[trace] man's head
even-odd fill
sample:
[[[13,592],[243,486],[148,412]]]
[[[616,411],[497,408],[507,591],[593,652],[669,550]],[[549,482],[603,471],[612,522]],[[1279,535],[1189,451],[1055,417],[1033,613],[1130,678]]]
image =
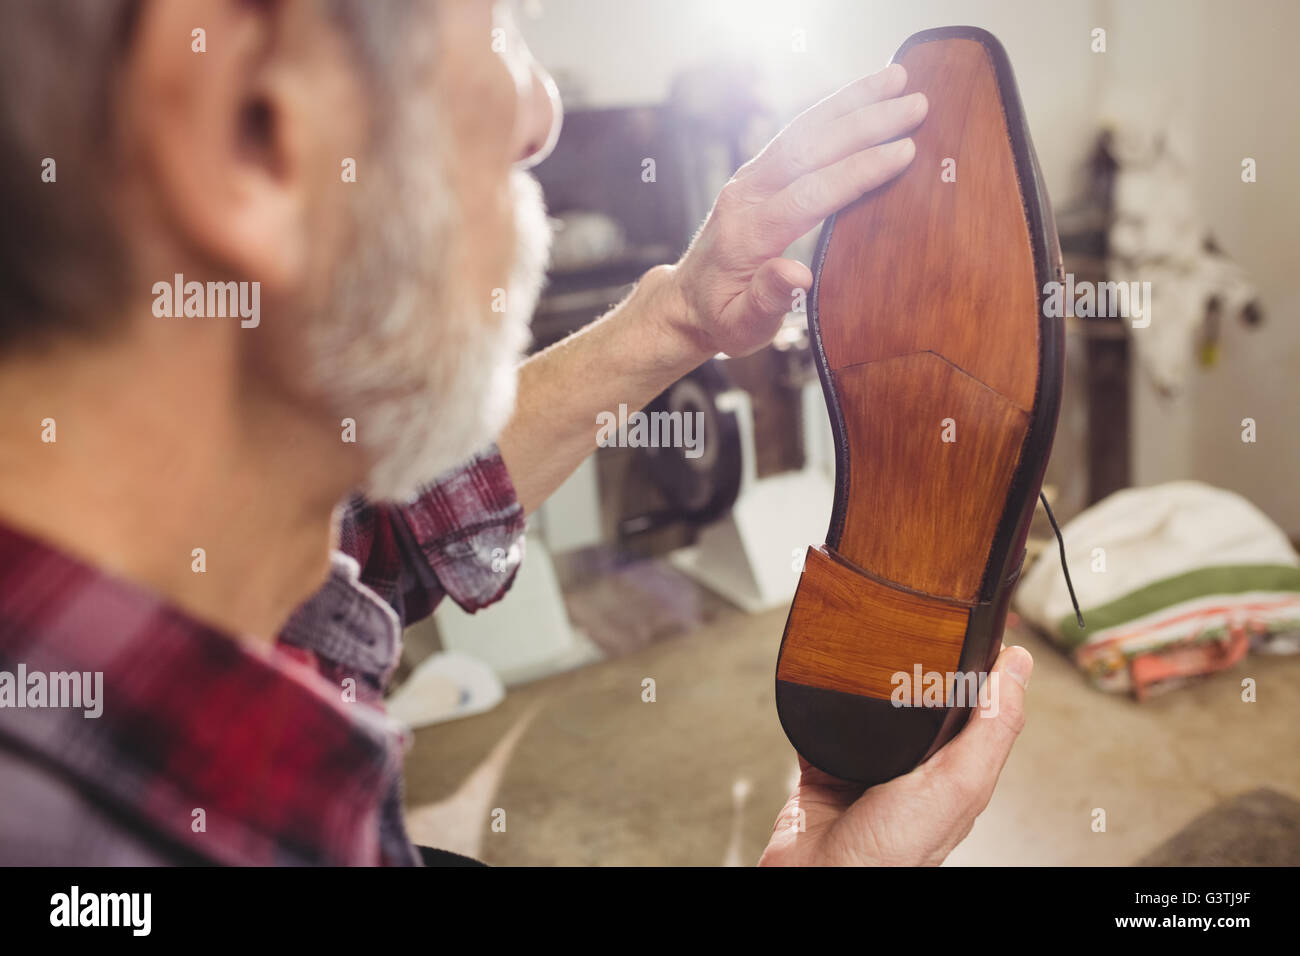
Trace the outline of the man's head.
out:
[[[0,357],[31,350],[97,348],[100,343],[196,336],[213,345],[212,369],[245,399],[297,409],[311,426],[339,441],[342,419],[353,418],[362,460],[341,459],[374,497],[401,497],[493,438],[513,405],[514,373],[545,263],[547,228],[537,183],[517,167],[549,149],[560,118],[552,84],[534,63],[505,15],[488,0],[41,0],[16,0],[0,8],[0,199],[14,214],[0,230]],[[237,318],[156,317],[153,288],[180,273],[186,282],[258,282],[261,317],[255,328],[242,328]]]

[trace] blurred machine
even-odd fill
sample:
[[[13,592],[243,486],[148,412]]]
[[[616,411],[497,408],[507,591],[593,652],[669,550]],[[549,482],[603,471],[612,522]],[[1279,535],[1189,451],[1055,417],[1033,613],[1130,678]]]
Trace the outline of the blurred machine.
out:
[[[554,557],[585,548],[626,542],[675,524],[689,531],[693,542],[667,553],[674,567],[746,611],[759,612],[791,602],[808,544],[825,534],[831,512],[834,472],[830,424],[819,384],[812,378],[792,393],[798,412],[802,462],[798,468],[759,476],[760,455],[754,396],[729,380],[727,360],[716,359],[680,380],[645,410],[702,417],[702,454],[691,458],[681,446],[638,449],[638,459],[661,497],[659,505],[620,520],[612,542],[602,527],[603,506],[595,461],[605,450],[598,448],[542,507],[528,528],[525,559],[513,588],[499,604],[470,617],[449,602],[440,607],[435,618],[444,647],[474,656],[488,663],[508,686],[597,660],[600,651],[568,619]]]
[[[715,359],[673,386],[647,409],[702,415],[706,453],[693,459],[680,448],[646,449],[649,474],[668,505],[666,510],[625,520],[622,527],[625,537],[670,520],[694,528],[694,542],[671,553],[672,564],[742,609],[755,612],[790,603],[806,549],[828,526],[833,496],[834,465],[829,418],[819,385],[811,369],[803,313],[791,313],[773,346],[745,359]]]

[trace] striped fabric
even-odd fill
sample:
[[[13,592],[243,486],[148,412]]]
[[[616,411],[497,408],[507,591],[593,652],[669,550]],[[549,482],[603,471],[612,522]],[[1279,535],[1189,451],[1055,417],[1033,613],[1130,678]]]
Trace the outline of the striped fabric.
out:
[[[1079,628],[1054,561],[1040,561],[1023,577],[1015,602],[1020,615],[1067,649],[1090,680],[1101,689],[1146,695],[1187,678],[1233,667],[1250,649],[1281,648],[1294,636],[1300,640],[1300,560],[1280,529],[1242,497],[1195,482],[1180,482],[1119,492],[1085,511],[1063,528],[1067,557],[1075,571],[1076,588],[1087,626]]]
[[[1094,683],[1106,690],[1142,690],[1132,682],[1132,663],[1146,656],[1200,648],[1200,655],[1185,655],[1186,661],[1205,663],[1205,672],[1222,668],[1215,666],[1225,656],[1220,647],[1236,639],[1259,645],[1280,634],[1300,633],[1300,567],[1274,565],[1209,567],[1156,582],[1099,608],[1084,610],[1089,629],[1081,631],[1072,615],[1058,622],[1062,644],[1072,648],[1075,660]],[[1193,676],[1180,673],[1169,676]]]

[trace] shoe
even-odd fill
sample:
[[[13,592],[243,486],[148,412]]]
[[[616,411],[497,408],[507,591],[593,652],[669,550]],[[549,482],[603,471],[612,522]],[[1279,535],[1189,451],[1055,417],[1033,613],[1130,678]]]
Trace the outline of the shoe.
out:
[[[817,247],[809,317],[810,337],[836,440],[835,504],[824,547],[810,547],[786,626],[776,670],[776,707],[786,735],[805,760],[834,776],[872,786],[912,770],[956,734],[978,702],[972,675],[987,675],[1000,649],[1008,602],[1024,558],[1024,546],[1055,432],[1062,387],[1064,320],[1044,314],[1045,285],[1064,278],[1055,226],[1007,54],[993,35],[972,27],[950,27],[914,34],[893,57],[908,70],[907,92],[922,90],[930,98],[927,118],[913,134],[917,155],[905,173],[829,218]]]

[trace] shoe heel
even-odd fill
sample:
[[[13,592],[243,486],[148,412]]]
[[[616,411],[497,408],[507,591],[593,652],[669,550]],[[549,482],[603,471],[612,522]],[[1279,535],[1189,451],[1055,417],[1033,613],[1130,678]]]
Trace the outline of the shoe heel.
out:
[[[948,676],[958,674],[971,608],[895,587],[873,578],[823,547],[810,547],[787,622],[777,666],[776,695],[778,714],[791,743],[808,761],[835,777],[873,785],[913,769],[960,727],[970,707],[918,706],[919,683],[934,672],[943,676],[942,700],[948,700]]]

